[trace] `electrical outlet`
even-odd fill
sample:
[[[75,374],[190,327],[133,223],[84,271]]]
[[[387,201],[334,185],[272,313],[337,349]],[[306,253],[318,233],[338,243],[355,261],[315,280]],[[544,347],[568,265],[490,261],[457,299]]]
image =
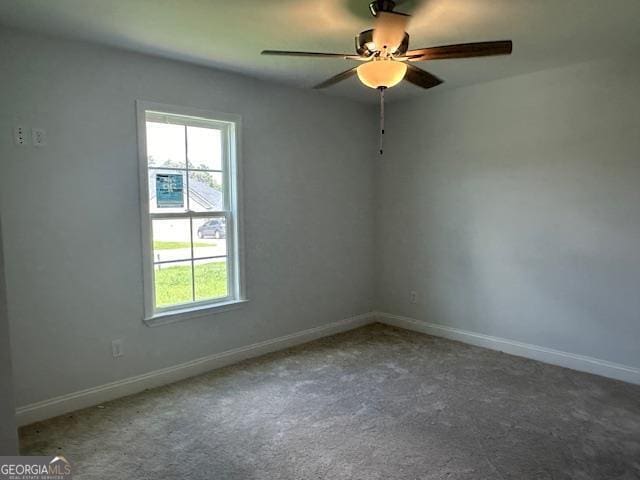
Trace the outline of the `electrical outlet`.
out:
[[[18,146],[26,146],[27,141],[26,140],[26,128],[22,126],[16,126],[14,129],[14,143]]]
[[[411,291],[410,294],[410,303],[415,304],[417,303],[417,292],[415,291]]]
[[[33,128],[32,131],[32,140],[33,146],[38,147],[43,147],[47,145],[47,141],[46,132],[44,129],[38,128]]]
[[[112,354],[114,358],[122,357],[124,355],[123,346],[123,342],[122,338],[117,340],[113,340],[112,343]]]

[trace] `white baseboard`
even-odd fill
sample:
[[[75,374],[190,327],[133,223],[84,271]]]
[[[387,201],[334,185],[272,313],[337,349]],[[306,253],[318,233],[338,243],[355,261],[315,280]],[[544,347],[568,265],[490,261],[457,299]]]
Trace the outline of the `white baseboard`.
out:
[[[200,358],[181,364],[79,391],[16,408],[17,425],[21,426],[99,404],[104,402],[191,377],[250,358],[298,345],[323,337],[360,327],[373,322],[375,318],[371,312],[310,329]]]
[[[615,363],[591,357],[560,351],[539,346],[473,332],[382,312],[375,312],[375,318],[381,323],[449,339],[540,361],[546,363],[603,376],[636,384],[640,384],[640,368]]]
[[[17,424],[21,426],[92,406],[151,388],[168,384],[197,375],[250,358],[298,345],[323,337],[360,327],[377,321],[386,324],[435,336],[442,337],[547,363],[640,385],[640,369],[603,360],[496,337],[486,335],[382,312],[371,312],[295,333],[200,358],[181,364],[83,390],[20,407],[16,411]]]

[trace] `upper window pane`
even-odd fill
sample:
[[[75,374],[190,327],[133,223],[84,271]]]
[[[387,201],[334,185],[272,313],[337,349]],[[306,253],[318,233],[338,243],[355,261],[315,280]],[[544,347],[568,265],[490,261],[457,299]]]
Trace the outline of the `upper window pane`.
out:
[[[189,165],[189,169],[218,170],[222,170],[222,157],[223,148],[221,131],[217,129],[187,126],[187,142]]]
[[[159,166],[163,167],[182,168],[186,168],[185,131],[185,127],[181,125],[175,125],[146,121],[147,133],[147,154],[149,167]]]
[[[189,210],[197,212],[220,211],[224,209],[224,189],[222,173],[203,171],[189,171]]]

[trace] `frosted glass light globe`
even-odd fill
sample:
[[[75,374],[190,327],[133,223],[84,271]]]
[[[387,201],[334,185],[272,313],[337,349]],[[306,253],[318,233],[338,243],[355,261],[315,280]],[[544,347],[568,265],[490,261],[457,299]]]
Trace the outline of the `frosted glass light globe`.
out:
[[[358,77],[363,84],[371,88],[377,89],[382,87],[389,88],[398,84],[405,76],[407,69],[407,65],[402,62],[390,59],[374,59],[358,66],[357,71]]]

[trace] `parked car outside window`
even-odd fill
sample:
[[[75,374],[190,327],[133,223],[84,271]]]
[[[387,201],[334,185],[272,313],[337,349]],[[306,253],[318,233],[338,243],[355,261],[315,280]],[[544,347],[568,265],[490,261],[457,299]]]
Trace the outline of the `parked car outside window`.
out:
[[[215,218],[208,221],[204,224],[198,228],[197,232],[198,238],[203,239],[208,238],[221,239],[226,237],[226,231],[225,218]]]

